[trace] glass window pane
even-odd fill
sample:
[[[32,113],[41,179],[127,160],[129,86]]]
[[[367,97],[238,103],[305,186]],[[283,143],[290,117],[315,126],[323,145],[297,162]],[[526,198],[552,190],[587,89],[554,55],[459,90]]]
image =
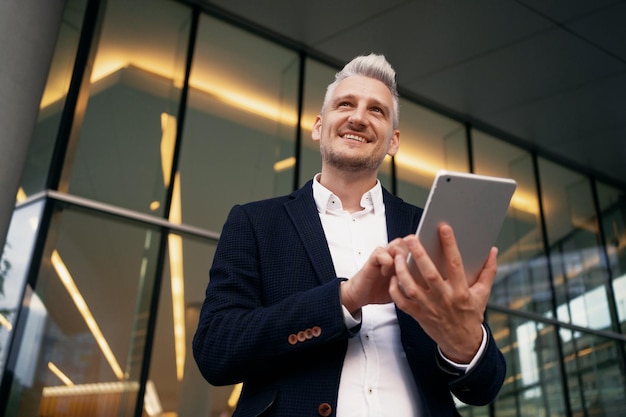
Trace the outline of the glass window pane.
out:
[[[177,116],[184,72],[191,15],[188,8],[168,0],[140,0],[134,1],[112,0],[107,2],[107,7],[91,79],[90,96],[76,149],[70,144],[70,155],[66,163],[66,169],[70,169],[69,193],[146,213],[161,214],[170,176],[176,127],[170,116]]]
[[[397,177],[397,192],[400,197],[409,202],[423,207],[425,203],[436,172],[441,169],[468,172],[468,159],[465,130],[463,125],[406,100],[401,100],[400,107],[400,148],[395,158]]]
[[[7,355],[16,326],[16,320],[29,270],[33,250],[41,219],[44,201],[40,200],[17,208],[13,213],[7,234],[5,246],[0,258],[0,374],[4,371]]]
[[[563,394],[557,346],[557,334],[553,326],[538,322],[490,311],[488,317],[490,325],[497,343],[507,360],[507,376],[503,387],[495,403],[495,416],[533,417],[564,416],[566,407]]]
[[[339,69],[328,66],[311,59],[306,59],[304,90],[304,99],[303,112],[301,126],[301,134],[302,142],[300,158],[300,168],[299,185],[302,186],[308,181],[321,171],[321,159],[319,143],[312,140],[312,128],[316,117],[320,112],[326,91],[327,86],[334,81],[335,74]]]
[[[293,184],[294,151],[297,120],[297,92],[299,68],[299,59],[296,53],[208,16],[201,16],[190,81],[189,99],[184,128],[179,174],[183,201],[182,217],[185,223],[219,231],[232,205],[290,192]]]
[[[22,200],[27,196],[43,190],[45,187],[53,150],[56,142],[61,116],[69,88],[85,11],[87,0],[67,0],[50,69],[40,105],[40,111],[30,144],[25,164],[17,200]]]
[[[160,409],[161,415],[197,416],[219,416],[223,412],[232,413],[232,408],[228,406],[227,401],[234,387],[230,386],[218,387],[210,386],[200,373],[192,354],[192,340],[197,327],[200,309],[208,281],[208,272],[212,262],[216,242],[192,237],[170,234],[168,240],[168,251],[166,257],[155,334],[155,339],[149,378],[159,396]]]
[[[611,329],[613,324],[611,320],[609,301],[607,295],[608,275],[599,238],[597,217],[595,213],[589,180],[581,175],[540,158],[539,164],[542,188],[542,198],[550,247],[550,254],[557,307],[556,305],[557,319],[596,329]]]
[[[63,410],[82,408],[85,415],[131,415],[136,403],[145,344],[147,320],[155,280],[159,235],[157,231],[121,221],[71,209],[60,209],[53,215],[43,262],[37,278],[35,288],[27,292],[24,303],[30,307],[19,318],[25,322],[14,371],[10,408],[12,416],[59,415]]]
[[[587,415],[610,416],[623,415],[626,409],[626,379],[624,375],[623,352],[619,352],[623,347],[623,343],[602,337],[568,330],[561,330],[560,335],[563,343],[564,363],[567,374],[567,380],[573,415]]]
[[[494,283],[490,301],[516,309],[543,313],[552,311],[550,282],[543,244],[535,177],[532,159],[529,153],[475,129],[472,133],[475,173],[485,175],[513,178],[518,184],[496,243],[499,249],[498,260],[498,274]]]
[[[626,333],[626,193],[602,183],[597,183],[597,189],[600,213],[600,222],[606,243],[606,250],[608,258],[608,265],[610,269],[612,278],[613,292],[615,300],[618,319],[620,323],[622,333]]]

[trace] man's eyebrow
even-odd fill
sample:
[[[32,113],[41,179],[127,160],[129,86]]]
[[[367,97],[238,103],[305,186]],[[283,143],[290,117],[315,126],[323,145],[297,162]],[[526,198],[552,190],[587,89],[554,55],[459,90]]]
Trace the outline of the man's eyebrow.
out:
[[[330,102],[334,105],[347,100],[349,100],[347,101],[353,100],[357,97],[353,94],[343,94],[345,95],[337,96]],[[368,101],[376,106],[380,107],[386,111],[388,114],[391,110],[391,108],[382,101],[375,98],[368,98]]]
[[[332,102],[332,103],[336,104],[343,101],[347,100],[351,100],[355,99],[355,95],[353,94],[347,94],[339,96],[338,96],[333,99]]]

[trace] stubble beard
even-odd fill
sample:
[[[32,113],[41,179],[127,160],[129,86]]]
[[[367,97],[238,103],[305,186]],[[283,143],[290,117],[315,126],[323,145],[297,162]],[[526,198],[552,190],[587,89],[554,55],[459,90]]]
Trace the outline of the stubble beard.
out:
[[[320,146],[320,151],[322,159],[325,163],[339,170],[352,173],[363,172],[376,172],[382,163],[383,159],[377,159],[374,155],[362,156],[345,155],[332,149],[328,149],[324,146]]]

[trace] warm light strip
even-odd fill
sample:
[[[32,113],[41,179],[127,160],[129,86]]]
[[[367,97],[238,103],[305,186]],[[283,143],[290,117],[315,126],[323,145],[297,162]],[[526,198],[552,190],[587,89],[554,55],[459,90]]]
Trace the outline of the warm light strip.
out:
[[[166,188],[168,188],[171,175],[172,163],[174,158],[173,156],[175,147],[177,123],[175,117],[166,113],[161,113],[161,125],[162,135],[160,147],[162,171],[164,180],[164,184]]]
[[[52,362],[48,362],[48,368],[67,386],[74,386],[75,384],[53,363]]]
[[[70,395],[84,395],[95,394],[118,393],[139,391],[139,382],[133,382],[125,381],[123,382],[109,382],[86,384],[82,384],[71,386],[52,386],[43,388],[42,393],[44,397]]]
[[[16,197],[16,200],[18,203],[24,201],[27,197],[27,196],[22,187],[19,187]]]
[[[429,176],[434,177],[437,172],[441,169],[441,166],[434,165],[421,159],[410,156],[411,155],[404,154],[400,151],[395,157],[395,162],[400,166],[402,166],[406,169],[414,171],[420,172]]]
[[[296,163],[296,158],[292,156],[282,160],[275,163],[273,168],[276,173],[281,172],[294,167]]]
[[[144,408],[147,414],[151,416],[158,416],[162,415],[163,409],[154,383],[150,380],[147,380],[146,391],[144,395]]]
[[[204,81],[194,83],[192,87],[211,95],[215,96],[236,107],[286,125],[297,126],[297,116],[293,114],[287,114],[278,107],[260,99],[252,98],[248,92],[238,92],[234,86],[210,82]],[[170,79],[170,75],[154,67],[148,68],[135,62],[112,61],[107,63],[101,63],[93,71],[91,81],[93,83],[122,69],[127,66],[132,65],[142,70],[151,72]],[[433,177],[441,167],[400,152],[395,159],[398,164]],[[162,116],[162,126],[164,139],[167,131],[168,142],[161,140],[162,153],[164,157],[164,146],[169,150],[171,145],[170,138],[175,138],[176,122],[174,116],[164,114]],[[533,203],[534,199],[520,196],[516,193],[512,198],[511,206],[537,216],[537,205]],[[291,167],[291,162],[284,160],[276,163],[273,169],[277,172]],[[166,187],[169,180],[169,171],[172,167],[163,165]],[[42,107],[56,101],[48,99],[45,104],[42,101]],[[174,132],[173,136],[168,132]],[[57,96],[56,100],[62,98]],[[167,161],[171,161],[170,157]]]
[[[516,209],[533,215],[538,215],[538,207],[536,198],[521,194],[520,191],[516,191],[511,199],[511,206]]]
[[[3,314],[0,314],[0,325],[6,328],[10,331],[12,330],[12,325]]]
[[[78,395],[83,395],[137,391],[139,386],[138,382],[116,382],[87,384],[75,385],[53,362],[48,362],[48,367],[58,378],[62,380],[65,386],[43,387],[43,396]],[[162,406],[154,383],[150,380],[147,380],[146,389],[144,396],[144,408],[149,416],[157,416],[162,414]]]
[[[183,254],[183,248],[181,236],[169,233],[168,238],[168,242],[172,299],[174,335],[177,377],[180,382],[183,378],[186,353],[185,324],[184,285]],[[170,214],[170,222],[177,224],[182,224],[182,214],[180,184],[180,174],[176,173],[175,179]]]
[[[82,316],[108,362],[117,378],[121,380],[124,378],[124,374],[107,342],[102,333],[95,319],[90,311],[88,306],[77,287],[71,275],[58,252],[54,250],[51,256],[51,262],[58,275]]]
[[[234,408],[236,406],[240,396],[242,389],[242,383],[239,383],[234,386],[232,391],[228,399],[227,403],[229,407]]]
[[[247,91],[237,92],[236,86],[203,80],[193,83],[192,87],[206,93],[217,97],[227,103],[241,109],[289,126],[297,126],[297,114],[287,114],[280,108],[262,99],[252,98]],[[91,81],[93,83],[122,69],[127,66],[132,65],[145,71],[151,72],[169,79],[171,76],[158,68],[153,67],[149,68],[136,62],[113,61],[106,63],[101,63],[93,71]],[[398,164],[433,177],[441,167],[401,152],[396,155],[395,160]],[[537,215],[537,204],[533,204],[534,199],[519,197],[516,192],[512,199],[511,206],[528,213]],[[172,116],[163,114],[162,119],[162,127],[164,135],[172,129],[175,134],[176,119]],[[274,167],[275,172],[290,168],[292,163],[285,160],[276,163]],[[165,182],[169,180],[169,171],[171,167],[163,166]],[[310,128],[312,122],[307,125],[303,120],[302,125]],[[162,156],[165,144],[162,139]],[[47,100],[48,105],[55,100]]]
[[[250,95],[249,91],[238,91],[234,85],[227,85],[217,82],[213,83],[206,80],[190,83],[190,87],[215,96],[222,101],[230,104],[236,107],[288,126],[296,126],[298,120],[296,112],[285,113],[281,108],[271,104],[265,100],[255,98]]]

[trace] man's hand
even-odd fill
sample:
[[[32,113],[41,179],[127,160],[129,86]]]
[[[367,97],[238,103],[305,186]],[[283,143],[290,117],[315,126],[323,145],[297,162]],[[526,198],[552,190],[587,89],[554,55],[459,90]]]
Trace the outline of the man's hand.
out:
[[[362,306],[370,304],[384,304],[392,301],[389,292],[389,284],[391,276],[395,273],[395,263],[393,254],[402,252],[406,254],[408,249],[401,239],[396,239],[384,248],[380,247],[375,249],[361,269],[352,277],[347,281],[343,282],[340,288],[341,292],[342,303],[354,316]],[[390,250],[390,248],[397,248],[398,249]]]
[[[438,230],[447,267],[445,271],[438,271],[421,244],[413,234],[402,239],[411,253],[423,280],[418,283],[409,272],[406,262],[406,254],[401,250],[395,251],[395,274],[390,280],[389,294],[397,306],[418,321],[427,334],[436,342],[444,355],[454,362],[466,364],[470,362],[479,349],[482,339],[482,324],[486,307],[497,270],[497,248],[492,248],[487,260],[475,283],[469,288],[465,275],[462,261],[452,229],[448,224],[442,224]]]

